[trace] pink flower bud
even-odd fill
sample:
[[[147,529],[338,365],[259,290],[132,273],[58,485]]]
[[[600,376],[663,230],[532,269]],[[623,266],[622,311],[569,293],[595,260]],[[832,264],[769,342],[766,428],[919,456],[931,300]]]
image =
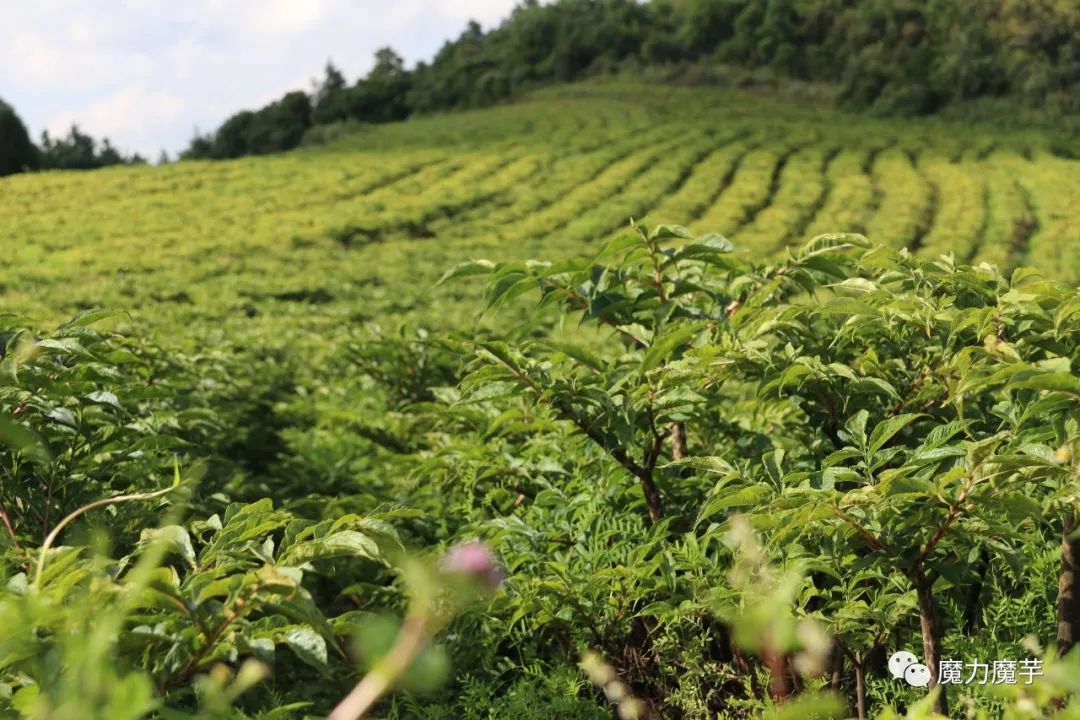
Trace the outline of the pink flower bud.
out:
[[[481,541],[471,541],[453,546],[446,552],[440,563],[440,570],[446,574],[455,574],[465,576],[473,579],[492,590],[497,589],[505,578],[505,574],[488,546]]]

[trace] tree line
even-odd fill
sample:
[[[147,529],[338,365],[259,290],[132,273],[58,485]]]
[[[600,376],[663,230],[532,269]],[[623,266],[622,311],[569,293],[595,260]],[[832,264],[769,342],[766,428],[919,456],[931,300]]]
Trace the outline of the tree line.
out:
[[[401,120],[409,115],[492,104],[538,85],[572,80],[629,67],[720,63],[752,68],[767,68],[782,76],[835,85],[840,106],[883,114],[930,114],[955,101],[990,96],[1015,98],[1018,102],[1063,112],[1080,111],[1080,6],[1071,0],[971,0],[962,4],[946,0],[665,0],[561,0],[548,4],[525,0],[502,23],[487,32],[472,21],[456,39],[446,42],[433,59],[407,70],[401,57],[388,47],[378,51],[372,71],[351,85],[332,63],[312,93],[294,92],[258,111],[234,114],[216,133],[195,137],[185,157],[221,158],[286,150],[298,145],[309,127],[347,121],[374,123]]]
[[[409,68],[391,47],[378,50],[371,72],[351,84],[332,62],[311,92],[294,91],[258,110],[237,112],[213,133],[195,135],[183,158],[226,158],[283,151],[298,146],[310,128],[342,122],[378,123],[404,119],[412,114],[488,105],[541,85],[642,66],[707,67],[717,63],[770,70],[778,75],[836,86],[840,106],[884,114],[927,114],[957,101],[983,97],[1008,97],[1027,105],[1064,113],[1080,112],[1080,7],[1072,0],[971,0],[961,3],[944,0],[680,0],[557,0],[549,4],[525,0],[501,23],[488,31],[471,21],[458,37],[445,43],[432,60]],[[0,167],[34,167],[25,139],[0,127]],[[78,165],[47,165],[47,147],[39,166],[94,167],[113,157],[106,145],[89,154],[73,135],[56,157],[79,157]]]
[[[34,143],[24,123],[10,105],[0,99],[0,176],[34,170],[61,169],[93,169],[119,164],[133,164],[147,162],[138,154],[126,155],[115,147],[108,138],[98,140],[80,130],[77,125],[73,125],[65,136],[53,138],[46,130],[42,133],[40,145]]]

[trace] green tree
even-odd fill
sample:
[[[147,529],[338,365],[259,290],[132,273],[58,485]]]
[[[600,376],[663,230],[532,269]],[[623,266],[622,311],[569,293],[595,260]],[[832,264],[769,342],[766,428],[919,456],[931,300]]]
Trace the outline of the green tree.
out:
[[[113,146],[108,138],[98,141],[91,136],[81,131],[77,125],[73,124],[66,137],[54,139],[46,131],[42,133],[41,156],[41,167],[49,169],[91,169],[120,164],[128,164],[146,162],[139,155],[126,156]]]
[[[16,173],[37,167],[38,161],[38,155],[25,126],[13,108],[0,99],[0,176]]]

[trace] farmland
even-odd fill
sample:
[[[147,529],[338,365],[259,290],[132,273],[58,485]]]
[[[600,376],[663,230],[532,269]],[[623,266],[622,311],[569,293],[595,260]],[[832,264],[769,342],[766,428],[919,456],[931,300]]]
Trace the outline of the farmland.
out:
[[[103,697],[99,717],[324,717],[358,680],[420,634],[424,653],[372,718],[744,718],[786,707],[787,717],[841,717],[971,708],[1016,719],[1071,698],[1079,654],[1057,660],[1080,636],[1080,606],[1057,603],[1057,588],[1080,587],[1062,553],[1080,552],[1077,498],[1080,239],[1080,162],[1061,156],[1045,133],[928,120],[875,119],[749,92],[607,81],[550,87],[505,105],[371,126],[320,126],[303,149],[273,156],[19,175],[0,180],[0,470],[0,544],[5,562],[0,624],[21,629],[0,640],[0,710],[18,706],[23,717],[77,717],[84,697]],[[1035,658],[1047,664],[1045,686],[927,691],[887,675],[889,653],[914,650],[934,680],[949,659]],[[459,605],[453,563],[483,580],[491,602]],[[443,556],[430,578],[416,557]]]
[[[822,232],[851,231],[928,257],[952,252],[960,262],[991,262],[1005,270],[1031,264],[1054,278],[1075,282],[1080,272],[1080,232],[1074,204],[1080,178],[1075,162],[1051,155],[1038,135],[1013,135],[935,122],[878,121],[729,92],[613,85],[584,85],[546,91],[512,105],[365,129],[321,147],[277,157],[108,170],[90,175],[55,173],[6,179],[0,197],[0,229],[6,244],[0,275],[6,308],[43,320],[57,320],[76,310],[103,304],[124,309],[145,322],[167,327],[208,320],[223,333],[265,332],[281,325],[317,333],[378,319],[468,326],[475,309],[430,285],[451,264],[474,255],[507,260],[587,252],[626,227],[629,218],[686,224],[693,231],[722,233],[747,255],[765,259]]]

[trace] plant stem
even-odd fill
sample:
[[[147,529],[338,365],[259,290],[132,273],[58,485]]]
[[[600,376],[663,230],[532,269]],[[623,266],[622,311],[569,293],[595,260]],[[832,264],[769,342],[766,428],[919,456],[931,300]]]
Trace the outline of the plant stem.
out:
[[[929,669],[930,677],[929,687],[932,689],[938,685],[939,669],[941,650],[940,636],[936,621],[936,614],[931,581],[927,577],[921,567],[915,569],[911,579],[915,586],[917,596],[920,619],[920,625],[925,663]],[[948,716],[946,687],[942,687],[935,703],[935,711],[942,715]]]
[[[1059,657],[1065,657],[1080,638],[1080,569],[1077,564],[1080,560],[1080,539],[1076,535],[1080,522],[1074,510],[1066,520],[1062,535],[1061,548],[1062,552],[1058,586],[1057,631],[1056,643]]]
[[[228,627],[239,618],[242,611],[242,606],[238,598],[237,607],[231,610],[212,634],[208,635],[204,633],[205,641],[202,645],[178,673],[166,681],[162,687],[167,688],[186,680],[201,668],[200,662],[213,647],[217,641]]]
[[[9,517],[2,502],[0,502],[0,521],[2,521],[6,529],[12,540],[13,544],[16,549],[21,549],[21,546]]]
[[[33,588],[39,591],[46,558],[48,551],[62,530],[79,516],[91,510],[108,505],[131,501],[148,500],[162,496],[172,491],[172,487],[161,490],[145,493],[123,495],[97,500],[81,507],[64,517],[53,529],[45,539],[39,551],[35,572]]]
[[[686,442],[685,427],[683,423],[676,421],[669,424],[669,429],[672,451],[672,459],[677,461],[687,457],[687,447]]]
[[[857,715],[860,720],[866,720],[866,703],[865,674],[861,651],[855,651],[853,661],[856,683],[856,697]]]
[[[327,720],[360,720],[389,689],[393,683],[409,666],[422,648],[427,638],[425,618],[419,614],[413,613],[406,617],[393,647],[377,664],[330,713]]]
[[[792,691],[789,682],[789,664],[786,655],[767,647],[762,654],[762,658],[770,673],[769,694],[774,703],[781,703],[791,697]]]

